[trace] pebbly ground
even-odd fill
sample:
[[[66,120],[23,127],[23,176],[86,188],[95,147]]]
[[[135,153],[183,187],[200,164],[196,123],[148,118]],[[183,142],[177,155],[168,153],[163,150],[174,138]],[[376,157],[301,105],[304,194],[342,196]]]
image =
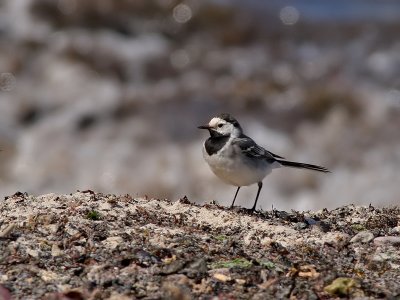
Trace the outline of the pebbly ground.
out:
[[[339,297],[365,299],[387,298],[398,299],[400,295],[400,207],[384,208],[345,206],[331,211],[299,212],[267,211],[252,215],[244,209],[228,209],[215,204],[193,205],[185,198],[175,202],[164,200],[98,194],[90,190],[68,195],[51,194],[39,196],[17,193],[0,201],[0,299],[214,299],[263,299],[280,298],[303,299],[330,299]]]

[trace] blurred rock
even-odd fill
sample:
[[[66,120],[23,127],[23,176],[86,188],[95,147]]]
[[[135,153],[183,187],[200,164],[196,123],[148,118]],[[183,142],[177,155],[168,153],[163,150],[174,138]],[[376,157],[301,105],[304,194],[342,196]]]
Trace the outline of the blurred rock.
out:
[[[374,239],[374,234],[368,231],[363,231],[358,233],[353,237],[351,238],[350,243],[367,243]]]
[[[378,237],[374,239],[374,244],[378,246],[385,245],[387,245],[400,246],[400,237],[398,236],[386,236],[382,237]]]

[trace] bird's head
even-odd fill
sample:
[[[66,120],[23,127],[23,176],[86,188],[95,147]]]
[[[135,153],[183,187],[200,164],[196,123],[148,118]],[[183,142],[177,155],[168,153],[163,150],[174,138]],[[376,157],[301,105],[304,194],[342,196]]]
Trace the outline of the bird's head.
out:
[[[198,128],[203,129],[207,129],[212,137],[219,136],[228,136],[239,137],[242,133],[242,129],[240,125],[237,120],[230,115],[225,113],[217,116],[211,119],[209,123],[206,125],[199,126]]]

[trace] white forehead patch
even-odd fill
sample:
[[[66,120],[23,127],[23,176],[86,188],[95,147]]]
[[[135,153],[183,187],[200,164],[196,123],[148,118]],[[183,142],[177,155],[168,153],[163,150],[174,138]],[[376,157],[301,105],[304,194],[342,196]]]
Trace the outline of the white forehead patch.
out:
[[[224,120],[218,117],[215,117],[211,119],[209,123],[209,126],[212,127],[216,127],[218,123],[222,122],[220,121],[227,123]]]

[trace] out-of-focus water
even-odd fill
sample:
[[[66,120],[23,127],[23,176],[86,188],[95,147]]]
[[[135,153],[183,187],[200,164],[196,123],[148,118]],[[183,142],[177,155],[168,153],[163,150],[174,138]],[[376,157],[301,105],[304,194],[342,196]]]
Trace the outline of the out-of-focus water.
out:
[[[295,7],[300,13],[302,17],[309,21],[327,22],[325,21],[346,22],[374,21],[397,22],[400,18],[400,5],[399,1],[393,0],[384,0],[380,1],[372,0],[339,0],[335,1],[323,0],[273,0],[269,1],[257,0],[251,0],[247,1],[234,1],[236,5],[250,8],[260,13],[265,13],[276,12],[287,6]],[[229,4],[230,0],[225,2]]]

